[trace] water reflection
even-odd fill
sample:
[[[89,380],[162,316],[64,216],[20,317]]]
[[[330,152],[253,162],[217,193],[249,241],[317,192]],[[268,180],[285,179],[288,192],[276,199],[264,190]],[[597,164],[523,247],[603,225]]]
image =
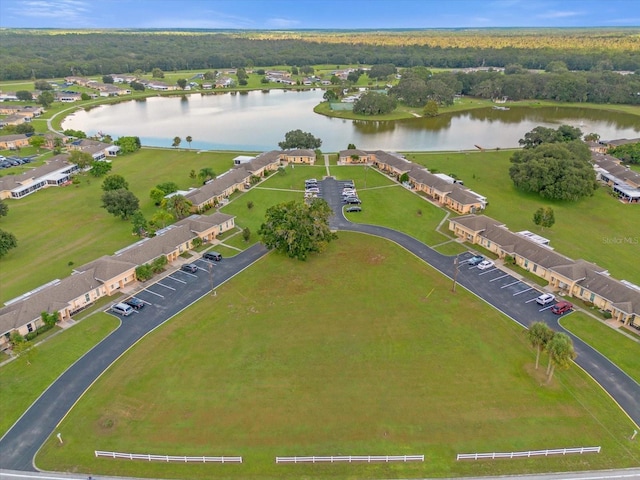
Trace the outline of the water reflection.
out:
[[[401,151],[474,149],[476,144],[486,148],[518,147],[518,141],[527,132],[540,125],[555,128],[560,124],[578,126],[585,133],[596,132],[603,139],[640,137],[640,124],[637,117],[629,114],[581,108],[551,107],[513,107],[505,111],[488,108],[440,115],[432,118],[415,118],[399,121],[354,121],[327,117],[313,113],[313,108],[322,101],[323,90],[277,90],[234,93],[227,91],[214,90],[186,96],[154,97],[98,107],[88,111],[80,110],[63,121],[63,127],[85,131],[89,136],[101,131],[116,137],[127,135],[137,135],[146,146],[169,146],[176,135],[183,138],[189,135],[193,137],[192,148],[203,149],[256,151],[274,149],[288,131],[298,129],[309,132],[323,140],[323,151],[339,151],[351,143],[362,149],[383,149]]]

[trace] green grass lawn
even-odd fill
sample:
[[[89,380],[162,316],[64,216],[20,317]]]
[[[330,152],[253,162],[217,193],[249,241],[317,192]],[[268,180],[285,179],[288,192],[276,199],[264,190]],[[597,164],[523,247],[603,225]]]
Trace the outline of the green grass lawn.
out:
[[[640,284],[640,271],[637,267],[638,245],[623,239],[635,238],[640,230],[640,216],[633,205],[626,205],[609,196],[603,188],[598,189],[594,196],[575,202],[548,201],[535,194],[519,191],[513,185],[508,173],[512,151],[488,151],[461,153],[409,153],[407,158],[442,173],[454,173],[471,189],[487,197],[490,202],[485,214],[503,222],[512,231],[529,230],[551,240],[551,245],[556,251],[574,259],[585,259],[608,269],[612,276]],[[532,218],[535,211],[542,206],[550,206],[554,209],[556,222],[554,226],[543,230],[534,224]]]
[[[617,365],[640,384],[640,343],[629,338],[600,321],[580,312],[576,312],[573,314],[563,318],[561,322],[562,326],[570,331],[604,355]]]
[[[0,415],[0,437],[4,434],[22,414],[56,378],[78,359],[99,342],[118,326],[119,321],[112,316],[101,313],[97,313],[69,329],[62,332],[30,350],[17,359],[0,368],[0,396],[2,407],[2,415]]]
[[[343,232],[324,254],[301,263],[273,253],[217,290],[217,296],[205,298],[147,337],[96,382],[57,429],[65,440],[62,445],[52,437],[35,459],[39,469],[164,478],[402,478],[485,475],[629,467],[640,462],[640,444],[627,442],[633,425],[598,386],[576,367],[560,372],[549,386],[541,385],[542,373],[533,369],[535,355],[520,327],[462,289],[451,295],[450,282],[401,248],[381,239]],[[334,454],[425,454],[426,462],[417,464],[275,466],[275,455],[330,455]],[[482,451],[507,451],[576,446],[602,445],[602,454],[488,462],[456,462],[455,453]],[[94,459],[94,450],[185,455],[243,455],[243,465],[187,465]]]

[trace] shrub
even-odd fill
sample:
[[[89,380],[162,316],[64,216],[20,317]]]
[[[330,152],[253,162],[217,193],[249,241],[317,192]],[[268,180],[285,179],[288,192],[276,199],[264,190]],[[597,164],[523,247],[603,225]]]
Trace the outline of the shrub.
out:
[[[149,279],[153,276],[153,272],[151,266],[147,264],[143,264],[136,268],[135,273],[136,271],[136,276],[139,281],[145,281]]]
[[[151,268],[154,274],[155,273],[159,273],[163,271],[168,262],[166,256],[162,255],[154,260],[152,263]]]
[[[612,317],[612,313],[609,311],[602,311],[602,316],[606,319],[611,319]]]

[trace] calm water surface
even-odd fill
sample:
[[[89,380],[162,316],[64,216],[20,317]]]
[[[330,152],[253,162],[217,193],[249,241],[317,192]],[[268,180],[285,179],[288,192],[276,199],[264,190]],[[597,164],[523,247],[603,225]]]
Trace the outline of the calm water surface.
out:
[[[640,124],[638,117],[627,114],[576,108],[551,107],[535,108],[511,108],[508,112],[487,108],[466,112],[442,115],[435,118],[418,118],[392,122],[353,121],[326,117],[313,112],[314,106],[321,102],[324,91],[318,89],[298,92],[279,90],[204,95],[196,94],[172,97],[150,97],[146,99],[101,106],[88,111],[79,110],[63,122],[63,128],[82,130],[91,135],[102,132],[115,138],[126,135],[139,136],[144,145],[170,147],[176,135],[182,139],[181,147],[188,147],[185,137],[192,136],[191,148],[216,150],[259,151],[277,149],[286,132],[297,129],[309,132],[323,141],[322,150],[329,152],[345,149],[350,142],[362,149],[379,149],[397,151],[458,150],[474,149],[476,145],[487,149],[517,147],[518,141],[527,132],[540,125],[553,128],[563,124],[579,127],[585,133],[596,132],[603,139],[628,138],[640,137]]]

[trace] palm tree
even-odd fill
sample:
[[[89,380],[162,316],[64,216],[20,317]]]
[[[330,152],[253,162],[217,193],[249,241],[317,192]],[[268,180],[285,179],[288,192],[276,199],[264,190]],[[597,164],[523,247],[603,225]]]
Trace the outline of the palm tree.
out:
[[[554,332],[548,327],[546,323],[538,321],[533,323],[527,333],[528,339],[532,346],[537,349],[535,369],[537,370],[539,366],[539,359],[541,351],[545,349],[548,343],[554,335]]]
[[[169,221],[170,223],[174,218],[173,214],[168,211],[164,209],[158,209],[152,217],[152,222],[156,225],[161,225],[163,229]]]
[[[191,206],[193,204],[182,195],[174,195],[168,199],[165,205],[166,210],[173,214],[179,219],[185,218],[190,212]]]
[[[547,350],[549,354],[549,365],[547,369],[547,383],[549,383],[553,376],[555,368],[568,368],[570,365],[572,360],[576,358],[576,355],[571,338],[567,335],[563,333],[556,333],[547,345]]]
[[[181,138],[177,136],[173,139],[172,147],[176,148],[179,147],[179,146],[181,142]]]
[[[191,144],[192,140],[193,140],[191,136],[186,136],[185,140],[186,140],[189,145],[189,148],[191,148]]]
[[[216,175],[212,168],[206,167],[204,168],[203,168],[199,171],[198,176],[201,180],[203,184],[207,182],[208,180],[213,179],[217,176]]]

